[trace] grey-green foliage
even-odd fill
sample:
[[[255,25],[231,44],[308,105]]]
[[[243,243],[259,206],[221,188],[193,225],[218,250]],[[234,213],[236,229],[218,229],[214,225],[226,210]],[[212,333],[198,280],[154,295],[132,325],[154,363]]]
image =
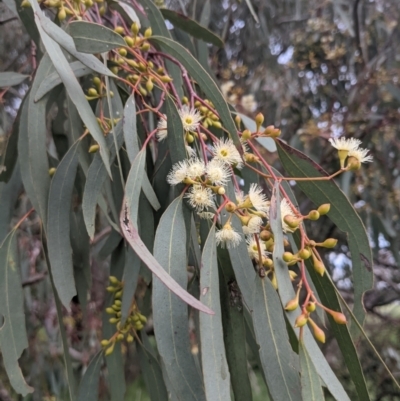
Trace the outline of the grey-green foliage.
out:
[[[0,213],[0,227],[13,228],[0,247],[0,312],[5,322],[0,330],[0,345],[6,370],[14,391],[24,395],[31,391],[18,367],[20,354],[28,347],[22,297],[52,304],[43,281],[36,292],[22,290],[19,274],[18,252],[27,260],[26,239],[35,240],[37,256],[47,267],[53,286],[66,370],[66,378],[32,380],[36,399],[46,391],[75,400],[102,399],[105,383],[113,400],[123,400],[132,376],[131,366],[139,364],[151,400],[241,400],[251,397],[251,376],[264,377],[268,395],[273,401],[320,399],[323,384],[337,401],[349,400],[343,384],[338,380],[308,329],[292,328],[300,311],[286,313],[283,307],[294,295],[287,265],[282,261],[283,239],[281,216],[276,211],[278,199],[286,195],[279,186],[279,179],[265,180],[246,165],[241,171],[236,161],[226,168],[233,177],[215,185],[205,172],[185,174],[173,187],[165,182],[172,163],[183,168],[210,161],[213,146],[223,139],[242,155],[241,127],[206,65],[199,63],[207,57],[205,42],[223,45],[220,38],[198,23],[172,11],[160,11],[151,0],[140,0],[148,17],[125,3],[112,2],[114,13],[101,18],[104,4],[87,2],[67,15],[68,26],[63,20],[62,11],[69,4],[57,5],[58,18],[51,20],[35,0],[31,0],[35,14],[27,11],[23,22],[40,35],[45,53],[37,62],[38,66],[22,105],[17,128],[8,141],[18,141],[18,162],[14,172],[22,171],[24,211],[18,210],[19,219],[28,211],[28,225],[23,217],[16,225],[11,212]],[[273,256],[261,250],[265,267],[247,249],[240,218],[247,218],[261,215],[263,227],[272,231],[275,243]],[[273,194],[270,210],[249,211],[242,206],[236,216],[223,207],[228,200],[238,203],[235,193],[241,184],[246,191],[260,179]],[[356,213],[334,184],[315,182],[315,190],[303,187],[308,197],[318,203],[330,202],[333,210],[346,210],[348,222],[358,222]],[[352,360],[345,359],[360,399],[367,401],[369,396],[349,331],[336,329],[342,349],[351,351]],[[287,145],[278,144],[284,167],[295,176],[316,174],[319,168]],[[370,259],[368,242],[362,224],[345,224],[331,213],[332,220],[360,240],[350,250],[363,249],[363,259]],[[18,197],[12,172],[13,163],[6,162],[8,182],[0,185],[0,199],[10,211]],[[361,295],[370,288],[371,273],[357,268],[354,275],[366,279],[356,285],[356,311],[362,310]],[[230,222],[240,239],[240,246],[223,249],[220,234]],[[312,278],[325,304],[338,310],[337,299],[330,303],[333,285]],[[220,215],[206,215],[195,194],[201,186],[213,200],[207,207]],[[182,115],[195,107],[201,117],[189,131]],[[2,74],[0,86],[20,84],[26,77],[22,75]],[[166,27],[164,16],[180,31],[180,44]],[[158,122],[167,115],[166,139],[163,140]],[[64,124],[53,124],[55,109]],[[41,338],[51,336],[47,325]],[[210,12],[206,2],[202,20]],[[81,13],[84,20],[76,21],[75,12]],[[27,318],[28,331],[37,337]],[[266,268],[271,259],[275,270]],[[92,260],[92,277],[87,261]],[[83,321],[77,318],[82,307]],[[318,191],[326,192],[321,201]]]

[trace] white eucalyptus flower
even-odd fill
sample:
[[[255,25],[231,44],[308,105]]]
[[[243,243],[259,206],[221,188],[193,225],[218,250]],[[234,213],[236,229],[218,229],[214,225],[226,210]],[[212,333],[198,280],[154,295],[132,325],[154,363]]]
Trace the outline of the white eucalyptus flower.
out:
[[[187,160],[183,160],[173,165],[172,170],[171,170],[167,177],[167,182],[171,185],[176,185],[182,182],[188,175],[188,169],[189,165]]]
[[[158,122],[157,127],[157,134],[156,134],[158,141],[162,141],[166,138],[168,134],[167,127],[167,117],[164,113],[163,116]]]
[[[179,111],[179,114],[185,131],[196,131],[201,121],[201,116],[198,110],[194,108],[190,109],[188,105],[184,105]]]
[[[247,225],[242,227],[243,229],[244,234],[249,235],[253,234],[257,234],[260,232],[260,228],[263,222],[262,218],[258,216],[252,216],[248,222]]]
[[[198,177],[200,177],[205,174],[205,169],[206,169],[205,165],[203,161],[197,158],[191,158],[188,162],[188,173],[187,173],[190,178],[195,179]]]
[[[258,263],[259,259],[259,252],[258,248],[257,243],[253,236],[246,238],[248,254],[250,258],[256,260]],[[264,242],[262,241],[258,241],[260,248],[261,258],[267,256],[266,246]]]
[[[221,139],[216,142],[212,148],[212,152],[215,157],[216,158],[230,165],[233,165],[240,169],[243,167],[243,162],[241,157],[232,140],[230,139]]]
[[[240,234],[234,230],[230,224],[231,223],[226,223],[221,230],[217,231],[216,234],[216,241],[217,245],[221,245],[222,248],[226,247],[227,248],[233,248],[235,247],[241,242],[242,238]]]
[[[254,183],[250,185],[250,188],[248,196],[253,207],[258,211],[262,212],[267,213],[269,209],[269,203],[266,196],[263,192],[262,188],[256,184]]]
[[[286,198],[283,198],[281,201],[280,207],[282,226],[282,228],[285,233],[289,232],[291,233],[295,231],[296,229],[289,226],[284,220],[285,216],[289,216],[296,217],[296,216],[291,207],[290,204]]]
[[[213,192],[208,188],[204,187],[200,185],[193,185],[185,195],[189,203],[197,212],[201,212],[205,209],[210,208],[215,208],[213,197]]]
[[[360,163],[372,162],[374,160],[373,159],[372,155],[368,154],[369,150],[367,149],[360,148],[356,149],[349,151],[348,157],[353,157],[357,159]]]
[[[230,169],[224,162],[217,158],[213,158],[207,165],[206,169],[206,173],[208,178],[214,185],[221,186],[226,185],[232,173]]]

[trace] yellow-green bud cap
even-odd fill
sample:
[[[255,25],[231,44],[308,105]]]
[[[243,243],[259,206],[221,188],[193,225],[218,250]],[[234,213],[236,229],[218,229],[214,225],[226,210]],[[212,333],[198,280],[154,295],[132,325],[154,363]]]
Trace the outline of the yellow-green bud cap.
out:
[[[329,313],[337,324],[346,324],[347,322],[346,316],[342,313],[330,310],[326,311]]]
[[[282,257],[283,260],[287,263],[291,262],[292,260],[293,262],[294,256],[291,252],[285,252]]]
[[[256,117],[255,118],[257,128],[257,132],[261,126],[262,125],[264,121],[264,117],[262,113],[258,113]]]
[[[322,247],[329,248],[334,248],[337,244],[338,240],[333,238],[328,238],[322,243],[316,245],[318,245]]]
[[[322,276],[324,275],[325,271],[325,267],[323,263],[319,260],[317,258],[313,258],[313,266],[315,271]]]
[[[316,306],[315,302],[309,301],[306,306],[306,310],[311,313],[312,312],[314,312],[316,308]]]
[[[251,134],[250,130],[247,129],[243,131],[242,134],[242,138],[243,140],[247,140],[251,138],[252,134]]]
[[[119,48],[118,51],[119,54],[124,57],[127,55],[127,50],[124,48]]]
[[[320,217],[320,213],[316,210],[311,210],[308,215],[308,218],[311,220],[315,221],[319,219]]]
[[[299,304],[298,299],[297,297],[287,302],[286,307],[285,305],[285,310],[287,311],[291,311],[295,310],[298,306]]]
[[[113,276],[110,276],[109,279],[110,283],[114,284],[115,285],[119,284],[120,282],[117,277]]]
[[[153,90],[154,86],[153,82],[152,81],[151,76],[146,83],[146,88],[148,92],[151,92]]]
[[[226,211],[228,211],[230,213],[234,212],[236,210],[236,206],[235,203],[231,202],[228,202],[225,206]]]
[[[300,251],[299,249],[298,255],[301,259],[305,260],[309,258],[310,258],[311,254],[311,252],[307,249],[301,249]]]
[[[328,204],[324,204],[320,206],[319,205],[318,209],[317,209],[320,215],[326,215],[330,210],[330,206],[332,205]]]
[[[65,20],[65,19],[67,15],[64,7],[61,7],[58,13],[58,17],[59,21],[61,21]]]
[[[115,310],[113,308],[109,307],[107,307],[105,311],[106,311],[107,314],[115,314]]]
[[[125,31],[124,27],[120,26],[116,26],[114,29],[115,32],[121,35],[121,33],[122,35]]]
[[[303,313],[299,316],[298,316],[295,322],[294,328],[303,327],[308,321],[308,315]]]
[[[101,341],[101,345],[104,347],[108,346],[110,342],[108,341],[110,340],[104,339]]]
[[[51,168],[50,168],[48,172],[50,177],[51,177],[55,174],[56,170],[57,169],[53,167]]]
[[[144,33],[144,37],[147,38],[151,37],[152,35],[152,31],[151,27],[150,27],[146,29]]]
[[[140,28],[138,24],[136,23],[138,22],[133,22],[131,26],[131,29],[132,33],[136,36],[138,33]]]
[[[88,91],[88,95],[91,96],[98,96],[98,91],[94,88],[90,88]]]
[[[314,335],[316,339],[322,343],[325,343],[326,338],[325,335],[324,331],[311,319],[309,319],[309,321],[313,329]]]

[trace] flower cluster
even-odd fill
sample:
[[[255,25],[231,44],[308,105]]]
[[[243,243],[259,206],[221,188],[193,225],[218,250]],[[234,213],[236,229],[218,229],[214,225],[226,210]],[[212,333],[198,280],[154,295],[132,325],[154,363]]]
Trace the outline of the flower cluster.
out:
[[[338,151],[338,155],[340,160],[341,168],[345,168],[344,164],[346,159],[348,158],[348,163],[346,168],[356,170],[361,167],[361,163],[372,162],[373,160],[373,156],[368,154],[369,150],[368,149],[360,148],[361,142],[360,140],[353,138],[346,139],[348,138],[340,137],[342,138],[330,138],[329,140],[333,147],[335,147]]]

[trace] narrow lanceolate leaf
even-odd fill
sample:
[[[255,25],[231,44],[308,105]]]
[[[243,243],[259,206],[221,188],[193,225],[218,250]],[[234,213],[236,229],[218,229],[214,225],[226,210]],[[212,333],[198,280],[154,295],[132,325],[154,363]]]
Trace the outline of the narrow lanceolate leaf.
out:
[[[129,315],[136,288],[139,275],[140,267],[140,260],[131,247],[127,247],[126,250],[124,271],[123,278],[124,286],[124,290],[122,295],[121,316],[121,325],[123,326],[126,320]]]
[[[18,360],[24,349],[28,347],[28,342],[25,325],[25,320],[23,300],[23,292],[21,284],[17,251],[17,239],[14,230],[4,241],[0,249],[0,315],[5,320],[0,328],[0,348],[5,369],[11,384],[16,392],[25,396],[30,393],[34,390],[26,383],[18,364]]]
[[[321,401],[325,400],[319,376],[312,361],[311,360],[307,350],[302,341],[299,341],[299,353],[302,394],[303,400],[312,401]]]
[[[29,75],[26,75],[14,72],[0,72],[0,88],[10,87],[13,86],[18,85],[23,82],[23,81],[29,77]]]
[[[224,127],[228,131],[237,147],[241,147],[240,141],[238,136],[236,127],[231,115],[229,108],[219,88],[202,66],[184,47],[171,39],[159,36],[154,36],[149,40],[151,41],[180,62],[187,70],[193,79],[196,81],[207,98],[212,101]]]
[[[81,141],[77,141],[68,151],[58,166],[51,182],[49,201],[47,236],[49,257],[54,283],[61,302],[69,310],[69,304],[72,298],[76,293],[73,270],[72,250],[70,240],[70,207],[72,194],[78,163],[78,149]]]
[[[176,106],[170,97],[167,97],[165,102],[166,106],[166,113],[168,122],[167,127],[168,132],[167,139],[169,146],[172,165],[182,160],[187,158],[187,154],[185,146],[184,137],[183,125]]]
[[[85,372],[80,383],[78,391],[77,401],[97,401],[99,393],[99,385],[100,373],[103,357],[103,352],[99,351],[92,359]]]
[[[131,164],[139,152],[139,145],[137,131],[137,127],[136,108],[135,97],[132,93],[127,100],[125,104],[123,116],[123,132],[126,150]]]
[[[111,177],[109,153],[104,137],[104,135],[98,124],[95,116],[88,102],[85,97],[84,93],[59,45],[50,38],[43,29],[40,22],[47,17],[42,16],[40,19],[39,16],[42,13],[36,0],[32,0],[32,3],[35,10],[35,20],[44,45],[50,57],[55,68],[60,76],[71,99],[75,105],[82,119],[89,131],[100,147],[100,152],[107,171]]]
[[[48,18],[43,15],[43,13],[39,12],[34,16],[39,20],[41,25],[43,29],[49,36],[69,53],[74,57],[92,70],[98,72],[99,74],[106,75],[112,77],[116,77],[99,59],[92,55],[79,52],[76,50],[74,42],[71,36],[66,33],[65,31],[55,24]],[[35,8],[35,4],[33,1],[33,5]]]
[[[153,311],[154,329],[158,350],[165,364],[167,373],[172,385],[179,399],[187,401],[198,400],[206,400],[201,379],[196,367],[190,348],[187,305],[174,294],[159,281],[155,279],[153,283]],[[187,284],[186,230],[182,205],[182,197],[178,197],[170,205],[162,217],[157,230],[154,245],[154,257],[163,268],[166,273],[175,280],[180,286],[185,288]]]
[[[95,230],[96,204],[100,201],[102,188],[107,177],[107,172],[104,163],[103,163],[100,155],[96,153],[90,166],[87,172],[87,177],[82,202],[82,207],[85,224],[87,230],[90,238],[93,238]],[[119,121],[115,128],[115,132],[118,149],[122,146],[123,141],[122,130],[122,123]],[[113,138],[109,135],[106,140],[108,147],[110,150],[110,161],[113,162],[116,156],[115,149],[113,142]]]
[[[213,314],[214,312],[192,296],[186,291],[171,277],[154,257],[140,238],[136,227],[131,223],[130,218],[129,211],[126,198],[124,199],[122,205],[123,205],[120,217],[120,225],[125,238],[139,257],[159,280],[168,288],[186,303],[194,308],[206,313]]]
[[[255,283],[253,306],[253,318],[256,340],[260,347],[260,356],[268,387],[273,400],[302,401],[300,382],[298,372],[296,368],[297,364],[294,353],[290,345],[279,297],[268,278],[262,279],[256,276]]]
[[[227,401],[231,399],[230,394],[230,376],[225,353],[221,315],[221,311],[219,289],[219,280],[215,231],[215,226],[213,226],[210,231],[202,253],[202,263],[200,275],[200,300],[215,311],[215,315],[200,314],[200,326],[201,354],[205,389],[207,401]]]
[[[284,252],[283,236],[280,209],[277,205],[280,205],[279,182],[275,184],[271,201],[270,216],[270,222],[275,244],[273,253],[274,269],[277,279],[280,297],[283,305],[296,296],[289,276],[287,264],[281,259]],[[325,357],[321,351],[309,329],[305,326],[303,329],[303,338],[304,344],[307,349],[309,355],[321,378],[332,395],[338,401],[348,401],[350,400],[343,387],[329,365]],[[301,312],[299,307],[294,311],[286,313],[287,318],[292,327],[294,327],[295,321]],[[296,334],[298,337],[298,330]]]
[[[124,18],[125,19],[129,20],[131,25],[134,22],[136,22],[140,28],[140,21],[134,9],[128,4],[122,1],[111,1],[107,4],[111,9],[115,10],[121,14]]]
[[[118,47],[122,47],[126,46],[124,39],[116,32],[102,25],[90,22],[80,21],[76,21],[69,24],[70,33],[74,41],[77,51],[85,53],[104,53]]]
[[[347,233],[349,248],[351,253],[353,277],[354,297],[354,307],[353,311],[359,322],[363,323],[365,315],[362,301],[364,292],[368,290],[372,287],[373,279],[373,274],[371,269],[372,263],[372,256],[369,244],[369,240],[362,221],[345,195],[337,186],[333,180],[328,181],[298,181],[297,184],[300,188],[309,198],[313,202],[318,205],[330,202],[331,206],[328,216],[340,230]],[[283,143],[282,141],[277,141],[280,159],[286,171],[291,175],[295,177],[320,177],[329,175],[323,169],[304,154]]]
[[[166,9],[161,9],[162,14],[164,18],[169,20],[175,27],[179,28],[188,33],[195,38],[202,40],[208,43],[214,44],[215,46],[222,47],[224,46],[224,42],[219,36],[215,34],[205,27],[201,25],[197,22],[180,13],[164,8]]]
[[[34,94],[35,102],[39,101],[42,97],[55,87],[63,82],[57,72],[53,72],[43,81],[37,90]],[[79,78],[89,74],[93,72],[91,69],[79,61],[73,61],[70,65],[70,67],[76,77]]]
[[[150,396],[151,401],[166,401],[169,399],[166,387],[164,381],[161,367],[159,362],[155,356],[150,348],[151,347],[146,333],[143,330],[140,334],[143,345],[138,347],[137,350],[139,355],[140,365],[143,377],[148,391]]]
[[[146,153],[144,149],[137,155],[132,164],[127,180],[125,190],[125,195],[130,216],[132,224],[137,228],[137,221],[139,205],[139,199],[143,180],[143,176],[146,174],[144,166],[145,166],[145,159]]]
[[[47,97],[36,103],[34,101],[33,94],[52,68],[50,58],[46,54],[42,59],[36,74],[32,88],[23,104],[19,126],[18,151],[21,170],[21,174],[26,192],[36,211],[41,217],[44,227],[47,228],[47,211],[48,193],[50,184],[50,180],[48,172],[49,167],[46,146],[46,109]]]

